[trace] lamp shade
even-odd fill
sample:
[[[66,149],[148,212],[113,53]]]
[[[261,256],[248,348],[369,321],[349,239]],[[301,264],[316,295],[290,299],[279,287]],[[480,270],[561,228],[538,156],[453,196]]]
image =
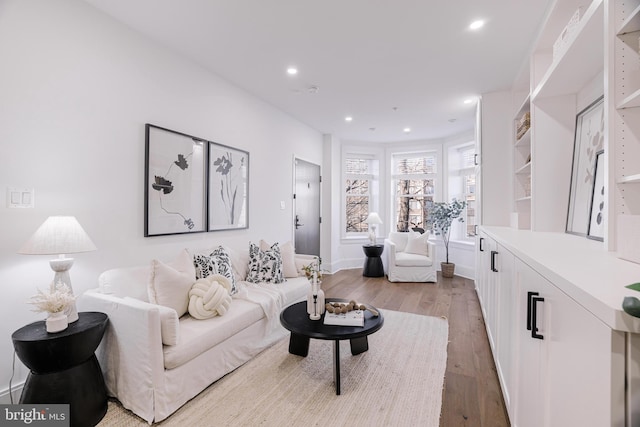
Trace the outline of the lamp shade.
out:
[[[373,225],[382,224],[382,222],[379,216],[376,212],[371,212],[368,216],[366,220],[364,221],[365,223]]]
[[[63,254],[93,251],[97,248],[74,216],[51,216],[41,225],[31,237],[22,247],[17,253],[24,254],[41,255],[48,254]]]

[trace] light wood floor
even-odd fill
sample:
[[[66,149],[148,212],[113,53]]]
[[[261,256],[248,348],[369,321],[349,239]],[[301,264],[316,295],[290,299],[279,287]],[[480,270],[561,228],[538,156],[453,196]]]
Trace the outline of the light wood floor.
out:
[[[468,426],[478,427],[489,426],[494,427],[509,426],[509,423],[478,300],[473,281],[459,277],[447,280],[438,275],[438,283],[392,283],[383,278],[363,278],[361,269],[341,271],[333,275],[327,275],[323,277],[322,287],[327,297],[340,297],[369,303],[376,307],[386,309],[432,316],[445,316],[449,322],[449,335],[448,356],[443,397],[441,427]]]

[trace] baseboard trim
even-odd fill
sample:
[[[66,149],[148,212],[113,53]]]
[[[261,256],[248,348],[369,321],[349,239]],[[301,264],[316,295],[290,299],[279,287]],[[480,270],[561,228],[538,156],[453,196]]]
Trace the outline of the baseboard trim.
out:
[[[13,397],[13,403],[16,404],[18,403],[24,386],[25,381],[23,381],[11,387],[11,392],[8,387],[0,392],[0,404],[11,404],[11,397]]]

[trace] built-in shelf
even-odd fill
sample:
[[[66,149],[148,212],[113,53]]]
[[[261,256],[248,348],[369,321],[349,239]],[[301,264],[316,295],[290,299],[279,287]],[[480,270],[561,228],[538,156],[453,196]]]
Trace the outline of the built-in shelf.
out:
[[[528,196],[524,197],[516,199],[516,202],[522,202],[529,201],[531,200],[531,196]]]
[[[617,108],[620,109],[639,107],[640,107],[640,89],[638,89],[638,90],[626,97],[618,104]]]
[[[515,146],[518,147],[528,145],[530,145],[531,137],[531,128],[529,128],[526,132],[521,138],[516,141]]]
[[[620,35],[637,31],[640,31],[640,5],[635,8],[623,22],[617,34]]]
[[[640,174],[637,174],[628,176],[622,178],[617,181],[618,184],[637,183],[640,183]]]
[[[530,174],[531,170],[531,162],[529,162],[527,163],[515,171],[515,174]]]
[[[604,1],[594,0],[580,20],[579,26],[568,45],[564,50],[564,54],[552,63],[542,79],[533,92],[531,97],[532,101],[541,98],[577,93],[603,69],[604,41]]]

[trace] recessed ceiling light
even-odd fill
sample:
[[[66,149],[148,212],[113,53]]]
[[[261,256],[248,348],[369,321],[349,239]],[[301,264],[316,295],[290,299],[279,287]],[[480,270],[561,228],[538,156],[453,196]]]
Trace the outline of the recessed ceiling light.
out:
[[[350,116],[346,116],[348,117],[345,117],[345,121],[350,122],[354,119]]]
[[[292,75],[296,75],[298,73],[298,69],[295,67],[291,67],[287,68],[287,74]]]
[[[465,101],[464,99],[464,104],[469,104],[473,103],[473,99],[466,99]]]
[[[403,129],[404,134],[405,133],[409,133],[411,132],[411,128],[407,127]]]
[[[473,21],[469,26],[470,29],[472,30],[476,30],[482,27],[483,27],[485,22],[482,20],[475,20],[477,21]]]

